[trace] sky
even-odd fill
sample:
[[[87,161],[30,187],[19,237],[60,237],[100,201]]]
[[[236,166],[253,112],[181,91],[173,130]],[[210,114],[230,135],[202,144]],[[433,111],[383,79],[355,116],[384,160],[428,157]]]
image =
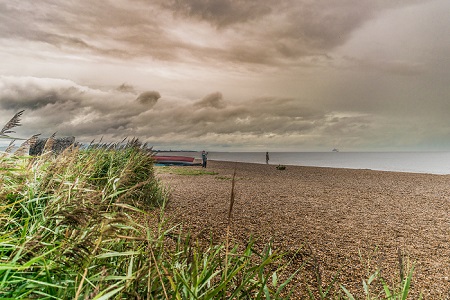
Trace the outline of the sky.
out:
[[[79,142],[104,141],[118,142],[127,137],[136,137],[157,149],[227,151],[331,151],[334,147],[344,151],[450,151],[450,1],[446,0],[129,0],[90,1],[22,0],[0,2],[0,124],[4,124],[17,112],[23,109],[22,126],[15,129],[15,137],[27,138],[36,133],[46,136],[75,136]]]

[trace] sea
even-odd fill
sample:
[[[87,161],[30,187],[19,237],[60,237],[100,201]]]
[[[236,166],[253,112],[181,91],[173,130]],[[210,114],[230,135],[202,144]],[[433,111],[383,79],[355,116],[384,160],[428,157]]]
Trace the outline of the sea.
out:
[[[385,171],[436,174],[443,175],[450,174],[450,152],[445,151],[441,152],[331,152],[269,152],[269,164],[274,165],[286,165],[340,168],[357,169],[367,169]],[[265,164],[265,152],[222,152],[208,151],[208,160],[254,163]],[[175,155],[190,156],[200,160],[201,156],[201,151],[161,151],[156,155]],[[4,150],[7,147],[0,147],[0,151]]]
[[[444,175],[450,174],[450,152],[333,152],[269,152],[269,164],[274,165],[287,165],[341,168],[358,169],[367,169],[385,171],[435,174]],[[229,161],[265,164],[265,152],[217,152],[209,151],[207,160]],[[173,152],[160,152],[159,155],[181,155],[194,157],[201,160],[201,152]]]

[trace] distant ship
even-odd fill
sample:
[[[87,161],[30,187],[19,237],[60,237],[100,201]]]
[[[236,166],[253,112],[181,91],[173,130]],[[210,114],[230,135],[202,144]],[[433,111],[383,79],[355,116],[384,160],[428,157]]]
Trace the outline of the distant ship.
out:
[[[334,148],[333,147],[332,152],[338,152],[340,151],[336,148]]]

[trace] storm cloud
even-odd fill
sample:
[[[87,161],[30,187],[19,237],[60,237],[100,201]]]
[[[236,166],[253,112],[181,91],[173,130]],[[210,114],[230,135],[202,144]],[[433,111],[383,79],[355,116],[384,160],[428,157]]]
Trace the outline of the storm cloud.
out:
[[[0,74],[0,114],[7,119],[19,110],[26,109],[20,134],[26,136],[34,133],[72,135],[87,141],[97,138],[121,139],[126,136],[139,137],[156,146],[190,147],[240,149],[328,150],[336,147],[352,150],[379,150],[450,149],[450,128],[446,115],[450,108],[450,62],[448,58],[450,39],[448,34],[450,6],[447,0],[378,0],[315,1],[301,0],[216,0],[165,0],[147,1],[143,0],[98,2],[86,1],[25,0],[0,2]]]
[[[161,96],[159,92],[155,91],[147,91],[142,93],[136,98],[136,102],[137,101],[149,107],[150,107],[154,106],[157,102],[160,97],[161,99]]]
[[[85,0],[55,4],[50,0],[44,0],[37,3],[30,1],[0,3],[0,37],[4,39],[21,39],[36,43],[44,43],[58,49],[71,52],[83,51],[85,55],[105,55],[118,58],[135,57],[151,57],[162,60],[175,61],[183,60],[186,54],[204,60],[237,63],[278,65],[296,61],[303,57],[322,55],[337,46],[344,44],[356,29],[385,10],[412,4],[418,1],[375,1],[363,0],[342,1],[337,5],[330,5],[330,1],[296,1],[292,0],[278,1],[271,0],[245,1],[225,0],[219,1],[199,0],[177,1],[134,1],[132,5],[118,1],[93,3]],[[203,42],[203,40],[220,36],[219,42]]]
[[[219,27],[224,27],[235,24],[248,22],[262,17],[268,14],[272,11],[268,1],[236,1],[232,0],[216,1],[202,0],[180,1],[174,1],[172,0],[163,2],[162,7],[174,12],[175,15],[184,17],[193,18],[206,21]]]
[[[196,106],[200,108],[205,108],[210,107],[218,109],[224,108],[225,107],[225,103],[224,103],[222,94],[219,92],[215,92],[217,93],[213,93],[206,96],[202,99],[196,102],[195,105]]]
[[[19,110],[25,109],[21,131],[22,136],[30,135],[37,132],[47,136],[56,131],[62,135],[76,135],[78,140],[88,142],[93,138],[119,139],[128,136],[138,137],[144,140],[158,143],[169,138],[173,141],[204,139],[211,138],[210,144],[217,140],[228,140],[230,135],[245,136],[249,139],[260,139],[273,135],[299,137],[330,129],[341,121],[336,117],[331,120],[329,114],[299,103],[296,99],[271,97],[248,99],[239,102],[227,101],[220,92],[211,93],[200,99],[195,100],[163,99],[166,105],[154,106],[160,96],[158,92],[143,92],[137,96],[115,90],[103,91],[79,85],[72,81],[46,78],[14,77],[4,77],[0,78],[0,109],[3,115],[8,116]],[[345,123],[351,123],[351,118],[347,117]],[[362,122],[356,118],[354,122]],[[41,101],[48,98],[52,100]]]

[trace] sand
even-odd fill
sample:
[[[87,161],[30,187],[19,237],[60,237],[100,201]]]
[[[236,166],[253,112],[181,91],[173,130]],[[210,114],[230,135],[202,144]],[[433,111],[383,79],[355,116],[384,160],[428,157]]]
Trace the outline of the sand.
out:
[[[207,171],[216,172],[216,175],[187,176],[156,171],[163,184],[170,188],[171,194],[166,213],[173,221],[181,223],[200,239],[208,239],[212,236],[217,242],[224,239],[231,189],[231,178],[236,168],[235,192],[236,196],[232,216],[231,235],[236,242],[245,244],[252,235],[262,245],[272,240],[275,248],[291,254],[297,267],[306,262],[304,273],[296,278],[296,297],[301,297],[309,280],[314,277],[314,266],[318,266],[324,283],[328,284],[338,271],[338,281],[356,295],[362,295],[362,279],[366,279],[377,269],[381,269],[384,277],[390,283],[398,282],[400,277],[399,256],[404,257],[404,264],[415,264],[411,299],[422,293],[425,299],[450,299],[450,175],[440,175],[294,166],[287,166],[286,170],[278,170],[272,165],[209,161]],[[292,254],[300,248],[299,254]]]

